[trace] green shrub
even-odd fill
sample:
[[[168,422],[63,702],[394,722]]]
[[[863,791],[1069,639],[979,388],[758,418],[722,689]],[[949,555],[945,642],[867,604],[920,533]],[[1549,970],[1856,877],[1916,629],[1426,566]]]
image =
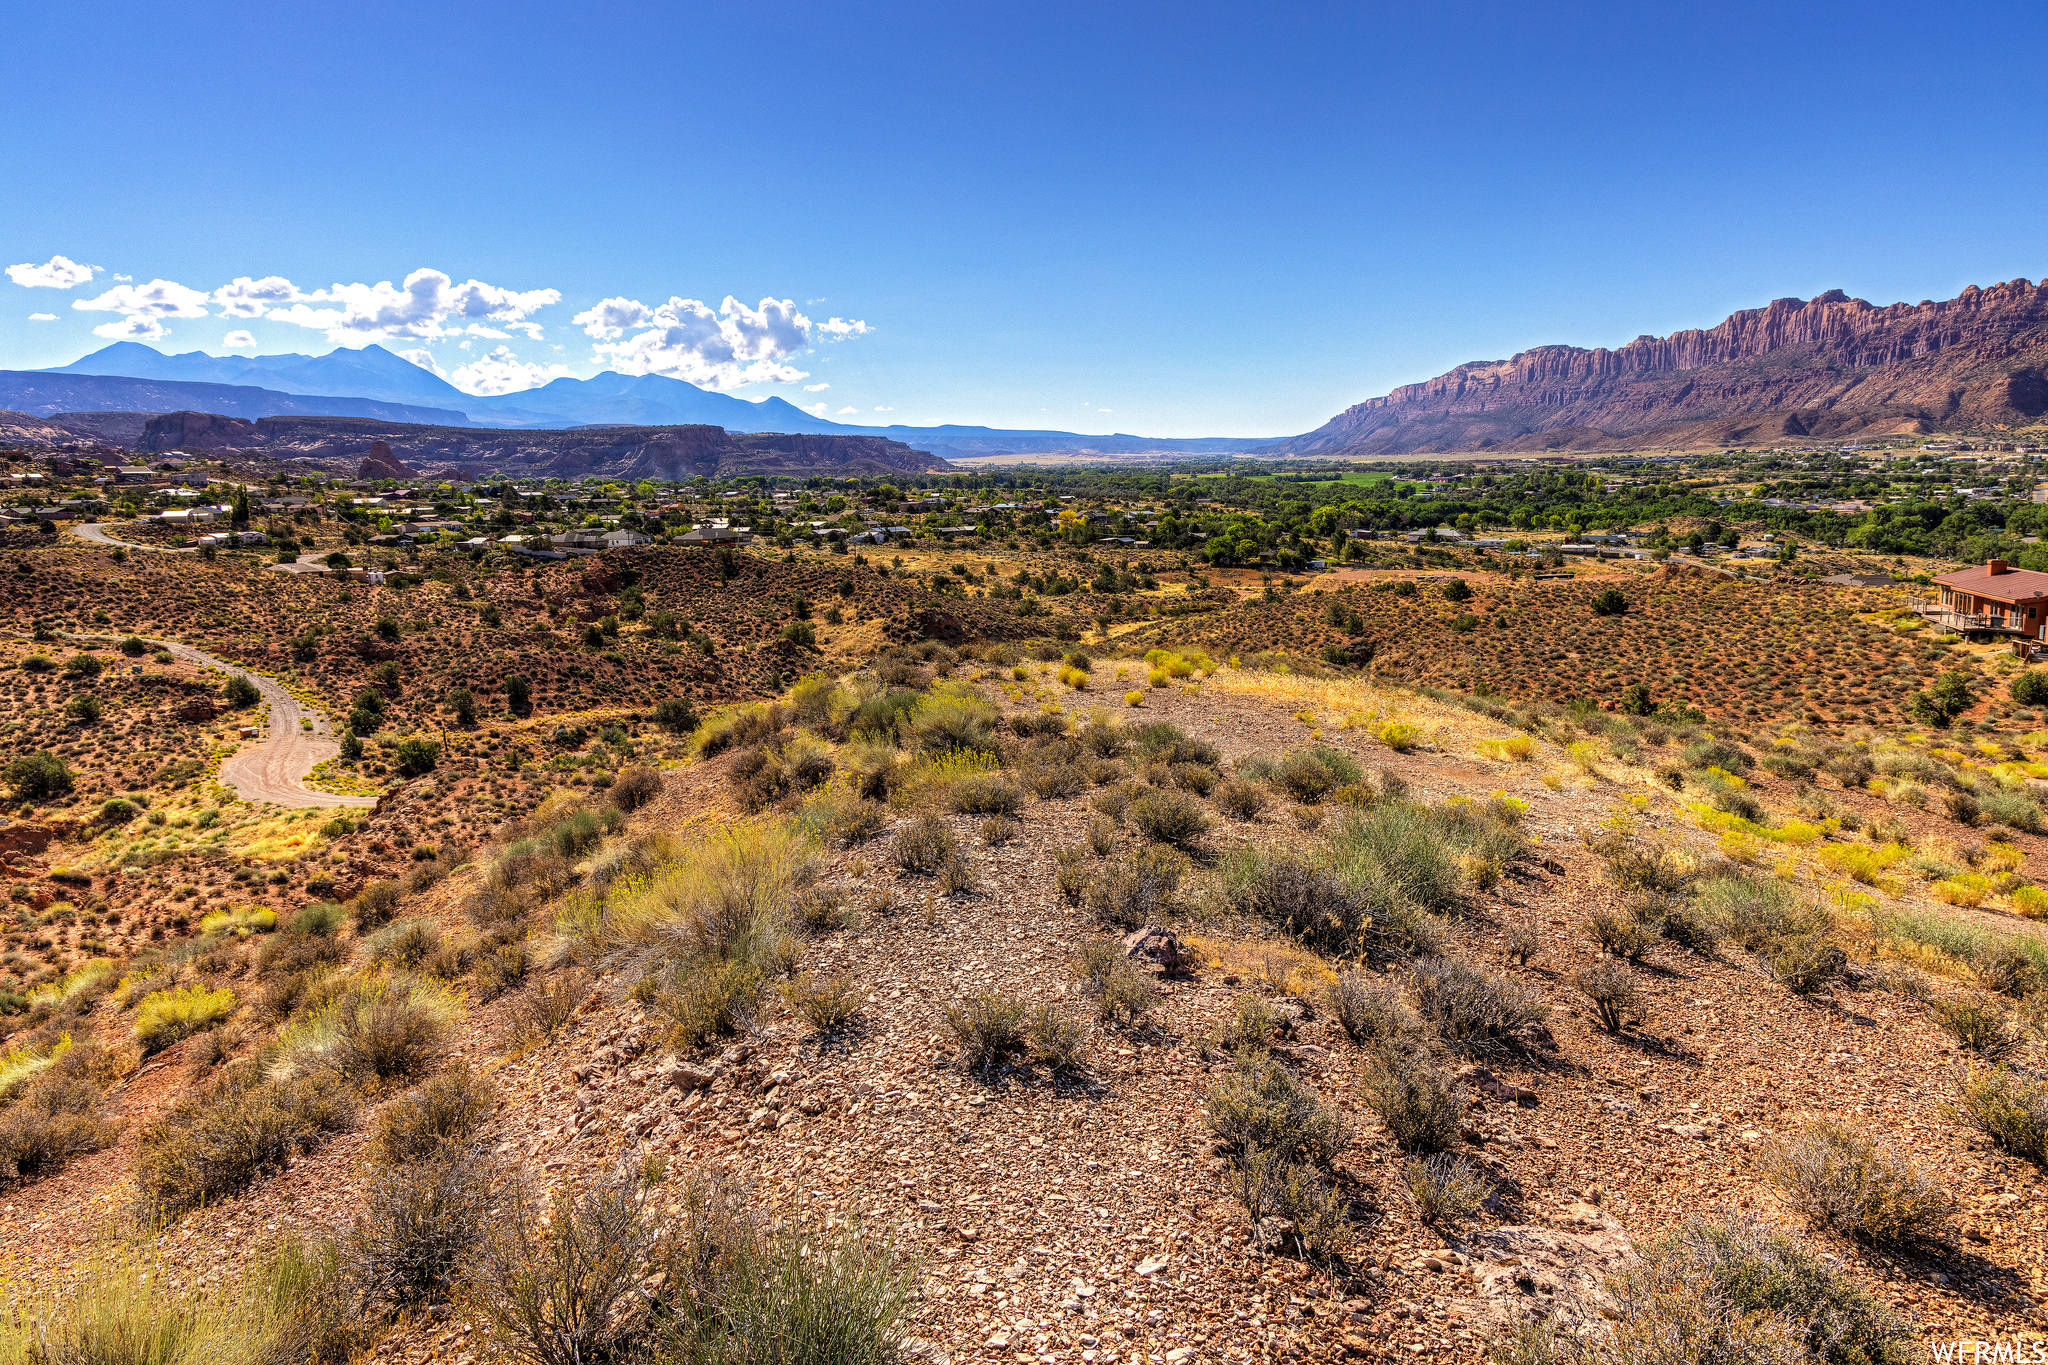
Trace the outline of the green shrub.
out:
[[[315,902],[304,907],[285,923],[284,930],[289,935],[328,937],[346,920],[347,912],[342,906],[329,902]]]
[[[369,883],[349,902],[349,910],[359,931],[374,929],[388,923],[399,905],[403,892],[400,884],[390,879]]]
[[[1463,1158],[1443,1151],[1434,1155],[1407,1159],[1402,1168],[1402,1188],[1408,1202],[1420,1222],[1432,1228],[1454,1227],[1477,1214],[1491,1190],[1490,1183],[1479,1170]]]
[[[279,1033],[272,1074],[278,1078],[319,1077],[357,1081],[390,1081],[420,1074],[439,1058],[445,1039],[461,1016],[461,1004],[446,986],[428,980],[403,976],[359,978],[342,983],[326,1001]]]
[[[1237,821],[1252,821],[1260,815],[1269,802],[1265,789],[1256,783],[1238,778],[1234,778],[1223,783],[1216,793],[1215,803],[1224,814]]]
[[[1130,822],[1145,837],[1156,842],[1176,846],[1184,845],[1201,835],[1208,828],[1208,821],[1197,802],[1176,791],[1149,789],[1133,799],[1126,813]]]
[[[1341,1253],[1351,1240],[1352,1230],[1342,1198],[1322,1179],[1311,1164],[1287,1159],[1275,1151],[1248,1148],[1233,1159],[1229,1185],[1247,1211],[1260,1238],[1270,1237],[1277,1226],[1286,1230],[1280,1236],[1291,1237],[1304,1256],[1320,1261]],[[1286,1220],[1276,1225],[1268,1220]]]
[[[1184,870],[1184,858],[1165,847],[1142,847],[1125,852],[1107,861],[1087,882],[1082,898],[1102,923],[1126,929],[1147,925],[1175,893]]]
[[[68,794],[73,788],[74,776],[61,758],[48,751],[39,751],[12,760],[5,770],[5,777],[12,787],[16,799],[20,801],[38,801],[51,799]]]
[[[916,817],[898,830],[892,842],[892,856],[900,869],[912,875],[929,876],[936,875],[957,851],[957,842],[949,826],[937,816],[927,814]]]
[[[718,1037],[731,1036],[751,1021],[767,981],[762,964],[746,956],[725,960],[712,958],[681,967],[656,995],[657,1004],[672,1022],[671,1043],[684,1050],[697,1050]]]
[[[1448,1041],[1469,1048],[1489,1048],[1528,1045],[1524,1032],[1548,1016],[1548,1008],[1537,991],[1516,981],[1493,974],[1455,957],[1439,956],[1418,960],[1411,969],[1410,981],[1419,1014]]]
[[[1317,746],[1307,750],[1287,754],[1273,767],[1270,781],[1293,800],[1308,805],[1318,804],[1342,787],[1358,785],[1362,780],[1363,772],[1356,760],[1338,750],[1325,746]]]
[[[959,1045],[958,1061],[963,1067],[978,1074],[987,1074],[1024,1050],[1028,1008],[1021,1000],[994,993],[985,993],[947,1007],[945,1014],[947,1024]]]
[[[1816,1365],[1907,1365],[1913,1358],[1914,1333],[1909,1325],[1815,1255],[1755,1219],[1690,1220],[1642,1250],[1641,1260],[1620,1274],[1615,1284],[1616,1318],[1611,1349],[1619,1361],[1639,1365],[1661,1362],[1812,1362]]]
[[[1122,1021],[1135,1024],[1157,1001],[1151,981],[1128,958],[1117,943],[1092,939],[1084,945],[1075,969],[1082,980],[1084,993],[1096,999],[1098,1017],[1104,1022]]]
[[[229,677],[225,685],[225,695],[228,705],[235,709],[246,709],[257,704],[261,699],[261,694],[256,685],[245,676],[237,674]]]
[[[422,1161],[380,1167],[368,1181],[357,1218],[341,1243],[347,1279],[369,1309],[383,1317],[417,1305],[445,1302],[465,1259],[480,1245],[501,1184],[491,1164],[474,1152],[445,1150]]]
[[[1407,1151],[1428,1154],[1449,1150],[1458,1140],[1467,1098],[1447,1068],[1426,1048],[1403,1053],[1393,1048],[1379,1048],[1365,1071],[1362,1086],[1367,1104],[1384,1122],[1397,1145]]]
[[[1950,1112],[1985,1135],[2009,1152],[2048,1167],[2048,1082],[2002,1068],[1968,1078]]]
[[[254,1063],[237,1063],[201,1091],[178,1100],[142,1134],[136,1166],[138,1185],[146,1205],[162,1216],[173,1216],[236,1192],[293,1156],[354,1125],[357,1101],[352,1090],[321,1075],[276,1082],[264,1082]]]
[[[1355,887],[1368,882],[1381,886],[1397,900],[1415,910],[1440,915],[1456,909],[1465,883],[1458,862],[1458,847],[1472,831],[1449,829],[1441,818],[1424,807],[1398,799],[1388,799],[1368,809],[1350,809],[1328,838],[1333,867]]]
[[[1032,1011],[1027,1031],[1030,1057],[1056,1074],[1074,1075],[1086,1070],[1088,1051],[1088,1031],[1083,1023],[1050,1004],[1044,1004]]]
[[[1835,1124],[1819,1123],[1764,1157],[1762,1171],[1789,1205],[1814,1228],[1877,1244],[1901,1243],[1932,1236],[1948,1221],[1955,1204],[1937,1182],[1909,1161],[1861,1135]]]
[[[215,1026],[224,1021],[236,1007],[236,995],[229,989],[208,990],[198,984],[152,993],[143,999],[136,1012],[133,1028],[135,1036],[146,1052],[158,1051],[190,1035]]]
[[[396,749],[395,764],[398,775],[405,778],[413,778],[433,771],[438,763],[440,745],[436,742],[414,736],[401,741]]]
[[[1308,1161],[1327,1165],[1351,1140],[1340,1115],[1282,1064],[1262,1052],[1248,1051],[1240,1054],[1236,1068],[1212,1088],[1205,1102],[1206,1122],[1218,1139],[1241,1152],[1268,1151],[1287,1161]]]
[[[426,1161],[449,1148],[466,1146],[499,1102],[493,1086],[459,1063],[381,1108],[373,1126],[367,1155],[374,1164],[391,1165]]]

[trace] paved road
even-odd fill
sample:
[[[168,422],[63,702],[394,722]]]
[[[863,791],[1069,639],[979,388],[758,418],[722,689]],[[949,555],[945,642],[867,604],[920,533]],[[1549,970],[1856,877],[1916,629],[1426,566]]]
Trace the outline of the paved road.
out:
[[[368,807],[376,804],[375,797],[337,795],[306,788],[301,780],[315,765],[339,754],[339,742],[326,733],[325,725],[277,682],[179,642],[151,640],[179,658],[249,679],[257,688],[269,710],[269,735],[244,747],[222,763],[217,780],[233,788],[242,799],[293,807]],[[68,638],[110,640],[115,636],[77,636]],[[313,729],[302,728],[301,718],[311,719]]]
[[[196,553],[196,547],[178,548],[119,540],[106,534],[103,523],[79,523],[72,527],[73,532],[83,539],[94,543],[131,549],[147,550],[168,553]]]

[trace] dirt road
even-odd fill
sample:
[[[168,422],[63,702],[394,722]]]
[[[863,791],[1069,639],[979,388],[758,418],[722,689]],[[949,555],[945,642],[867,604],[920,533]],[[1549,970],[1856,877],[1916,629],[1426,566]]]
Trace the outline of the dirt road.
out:
[[[235,790],[242,799],[291,807],[369,807],[375,805],[375,797],[335,795],[306,788],[301,780],[317,764],[338,754],[340,743],[326,732],[326,725],[277,682],[179,642],[151,640],[179,658],[251,680],[268,708],[268,734],[244,747],[223,762],[217,779]],[[78,636],[69,638],[105,640],[120,638],[109,636]],[[310,729],[300,723],[310,719]]]
[[[73,532],[81,538],[93,543],[132,549],[146,550],[167,553],[196,553],[196,547],[175,548],[120,540],[106,534],[103,523],[79,523],[72,527]]]

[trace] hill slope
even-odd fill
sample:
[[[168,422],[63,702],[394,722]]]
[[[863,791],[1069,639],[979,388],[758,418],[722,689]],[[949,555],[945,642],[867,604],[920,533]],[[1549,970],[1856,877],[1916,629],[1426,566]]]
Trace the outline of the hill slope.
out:
[[[2048,286],[2019,279],[1985,289],[1970,287],[1953,300],[1877,307],[1835,289],[1810,300],[1776,299],[1765,308],[1739,311],[1714,328],[1643,337],[1615,350],[1543,345],[1501,361],[1470,362],[1432,379],[1353,406],[1312,432],[1263,448],[1267,453],[1328,455],[1481,450],[1587,449],[1698,445],[2027,423],[2048,412]]]
[[[469,420],[462,411],[353,397],[307,397],[251,385],[157,380],[117,376],[72,375],[41,371],[0,370],[0,407],[43,417],[74,411],[168,412],[178,410],[198,410],[247,419],[282,414],[360,417],[394,421],[463,424]]]

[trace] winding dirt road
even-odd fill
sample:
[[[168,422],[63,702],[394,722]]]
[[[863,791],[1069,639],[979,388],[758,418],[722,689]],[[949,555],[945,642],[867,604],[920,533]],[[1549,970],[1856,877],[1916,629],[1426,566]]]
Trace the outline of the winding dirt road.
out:
[[[339,795],[308,789],[301,780],[317,764],[339,754],[339,742],[326,733],[325,725],[277,682],[177,641],[149,640],[179,658],[252,681],[268,708],[269,733],[222,762],[217,780],[233,788],[243,800],[293,807],[374,807],[376,797]],[[72,636],[79,640],[115,640],[115,636]],[[310,719],[313,728],[302,726],[301,719]]]
[[[107,534],[103,523],[77,523],[71,529],[79,537],[93,543],[124,548],[169,553],[196,553],[196,547],[180,547],[159,546],[116,539]]]

